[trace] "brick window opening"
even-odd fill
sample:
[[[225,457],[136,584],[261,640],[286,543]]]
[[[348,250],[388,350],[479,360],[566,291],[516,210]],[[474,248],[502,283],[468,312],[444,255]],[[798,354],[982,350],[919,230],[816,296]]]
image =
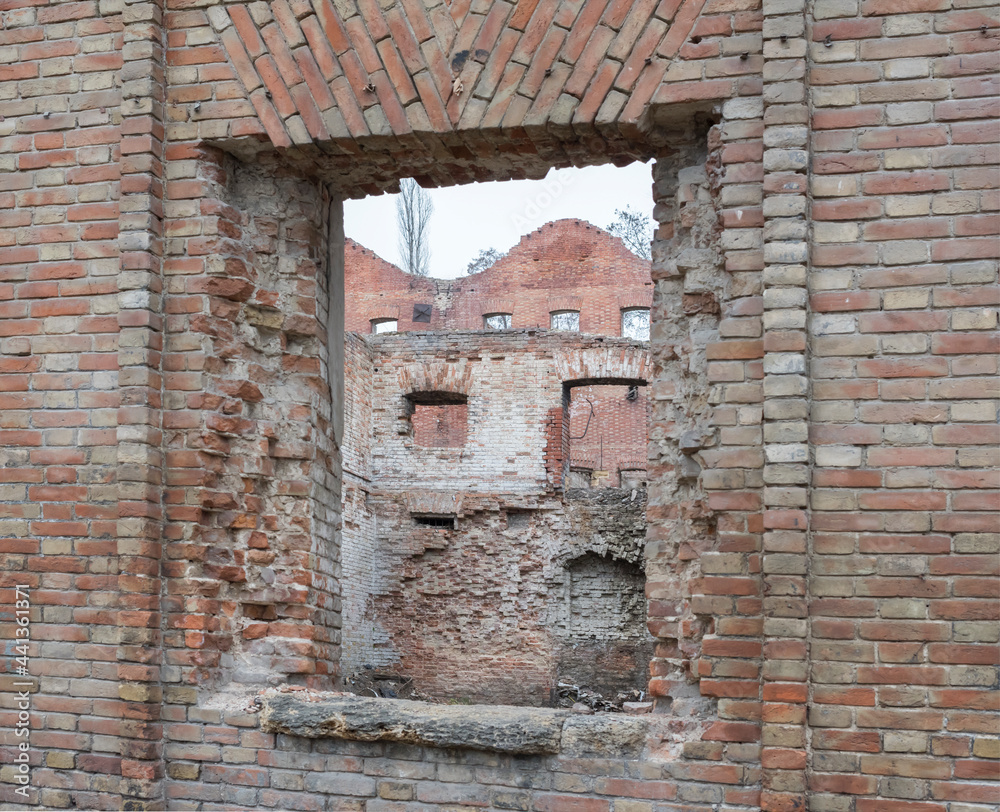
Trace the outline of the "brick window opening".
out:
[[[506,513],[506,524],[508,530],[525,530],[531,527],[532,512],[528,511],[508,509]]]
[[[623,337],[641,341],[650,341],[650,310],[646,308],[630,308],[622,310],[621,327]]]
[[[380,319],[371,319],[371,330],[372,334],[381,334],[394,332],[398,331],[398,319],[380,318]]]
[[[414,444],[419,447],[432,448],[461,448],[466,444],[468,432],[468,408],[465,396],[448,393],[424,393],[411,393],[408,399],[411,410],[410,419]]]
[[[645,483],[650,404],[644,384],[592,384],[569,388],[567,452],[565,489],[600,488],[644,489]]]
[[[557,311],[550,313],[550,329],[556,331],[579,332],[580,328],[580,315],[579,311]]]
[[[497,313],[495,314],[489,314],[484,316],[484,329],[489,330],[508,330],[512,328],[512,314],[504,313]]]

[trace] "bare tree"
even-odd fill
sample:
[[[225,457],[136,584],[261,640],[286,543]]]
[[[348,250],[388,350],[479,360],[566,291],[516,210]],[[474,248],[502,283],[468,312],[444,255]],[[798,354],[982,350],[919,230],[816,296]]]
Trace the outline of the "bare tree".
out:
[[[628,249],[638,256],[647,260],[651,259],[651,250],[652,228],[650,218],[637,211],[632,210],[629,205],[624,210],[616,209],[615,214],[615,220],[605,229],[610,233],[622,239]]]
[[[478,254],[468,265],[465,272],[468,275],[484,271],[501,259],[507,254],[491,247],[486,249],[480,249]]]
[[[430,255],[429,240],[429,221],[434,208],[428,193],[424,190],[412,179],[405,179],[400,183],[401,191],[396,203],[399,234],[399,248],[404,270],[412,274],[423,276],[428,276]]]

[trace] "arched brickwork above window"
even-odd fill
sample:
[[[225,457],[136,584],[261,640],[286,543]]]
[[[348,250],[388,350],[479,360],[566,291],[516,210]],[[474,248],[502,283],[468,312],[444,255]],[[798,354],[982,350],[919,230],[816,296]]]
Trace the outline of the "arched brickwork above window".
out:
[[[538,2],[432,3],[420,0],[389,5],[315,0],[311,3],[219,4],[207,8],[216,47],[245,93],[245,101],[200,106],[189,113],[197,135],[251,153],[260,147],[295,148],[290,156],[316,162],[341,178],[354,175],[358,182],[342,184],[349,195],[391,188],[399,177],[415,176],[422,185],[444,185],[499,178],[540,176],[551,166],[630,161],[651,157],[648,118],[651,105],[723,100],[740,94],[736,74],[706,76],[698,53],[682,49],[706,3],[702,0],[649,0],[592,4]],[[498,150],[490,130],[522,144],[516,152]],[[405,153],[406,168],[396,160],[372,160],[380,152]],[[694,60],[688,70],[670,70],[687,56]],[[661,146],[677,143],[675,138],[665,138]],[[361,144],[367,160],[357,161]]]

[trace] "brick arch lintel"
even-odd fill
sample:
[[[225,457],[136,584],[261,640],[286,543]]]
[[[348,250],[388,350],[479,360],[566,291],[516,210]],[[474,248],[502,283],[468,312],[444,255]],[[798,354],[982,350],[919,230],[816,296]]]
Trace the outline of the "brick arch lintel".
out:
[[[610,347],[569,350],[556,354],[555,358],[557,374],[565,386],[610,384],[633,385],[646,385],[652,372],[649,347],[636,342],[632,345],[622,346],[621,341],[616,341],[615,345]]]
[[[400,391],[406,395],[422,392],[436,392],[449,393],[469,397],[472,387],[472,367],[463,359],[453,363],[429,363],[408,366],[399,370],[398,377]]]

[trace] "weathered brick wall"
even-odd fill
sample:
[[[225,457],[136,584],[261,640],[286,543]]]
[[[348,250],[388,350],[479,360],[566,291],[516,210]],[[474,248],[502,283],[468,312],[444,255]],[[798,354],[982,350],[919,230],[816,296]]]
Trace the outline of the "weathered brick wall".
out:
[[[176,162],[167,192],[173,226],[167,244],[167,357],[164,384],[168,490],[166,617],[169,652],[166,683],[260,682],[275,674],[322,680],[336,670],[339,620],[334,569],[339,555],[334,531],[339,522],[340,485],[331,456],[330,390],[324,363],[326,242],[324,214],[328,205],[321,187],[292,178],[267,175],[216,155],[217,160]],[[204,212],[209,216],[184,219],[184,212]]]
[[[119,264],[122,129],[120,114],[123,21],[120,8],[81,3],[9,4],[0,11],[0,76],[4,89],[0,105],[0,405],[0,552],[3,561],[4,641],[14,641],[14,584],[30,586],[33,628],[32,671],[41,689],[31,696],[38,724],[33,735],[35,788],[69,783],[82,791],[79,803],[99,805],[102,793],[119,794],[123,754],[147,714],[139,703],[130,703],[131,722],[122,717],[126,702],[143,696],[121,692],[122,681],[142,676],[120,628],[131,609],[133,620],[150,607],[146,596],[124,594],[142,578],[118,559],[119,503],[134,499],[132,457],[119,451],[120,406],[129,407],[118,372],[139,349],[118,337],[130,327]],[[5,745],[12,744],[17,696],[5,682],[3,708]],[[19,806],[40,797],[34,790],[27,799],[13,794],[16,784],[4,783],[3,800]],[[13,781],[13,751],[8,751],[1,778]]]
[[[759,768],[754,766],[754,746],[705,742],[683,745],[679,733],[665,725],[656,726],[641,757],[609,753],[569,753],[557,756],[509,756],[465,750],[434,749],[394,743],[365,743],[307,739],[257,730],[257,717],[234,710],[205,709],[198,713],[203,724],[168,726],[169,782],[166,795],[169,808],[243,809],[264,808],[316,811],[329,808],[351,812],[393,812],[402,808],[449,809],[460,807],[534,810],[538,812],[603,812],[651,808],[656,801],[704,811],[723,804],[728,808],[754,808],[759,791],[753,785],[759,781]],[[684,746],[692,759],[679,762],[671,753]],[[720,763],[724,753],[733,761]]]
[[[624,471],[636,472],[633,476],[643,476],[647,463],[647,442],[651,409],[645,386],[634,388],[634,400],[629,397],[630,387],[620,385],[572,387],[571,392],[569,435],[569,459],[571,467],[599,473],[599,478],[591,477],[591,484],[603,487],[624,487],[620,473]]]
[[[552,759],[531,774],[536,809],[628,809],[630,792],[702,810],[716,804],[780,810],[979,812],[996,807],[996,528],[995,249],[997,19],[993,7],[970,0],[757,3],[752,0],[663,2],[377,3],[307,2],[174,4],[91,2],[5,4],[0,42],[0,185],[0,373],[4,397],[2,529],[5,606],[18,582],[33,587],[33,797],[54,808],[189,807],[200,792],[207,806],[315,805],[320,783],[341,793],[331,806],[379,808],[377,781],[357,781],[335,761],[300,763],[306,746],[226,724],[197,685],[170,680],[220,673],[222,635],[170,625],[186,615],[232,627],[213,595],[176,597],[167,587],[186,583],[175,531],[201,531],[201,486],[172,485],[168,419],[190,417],[167,402],[188,390],[209,399],[190,408],[199,422],[224,413],[226,379],[202,370],[168,368],[164,321],[176,316],[204,323],[172,364],[207,362],[248,305],[220,291],[243,278],[207,268],[245,216],[220,207],[230,175],[221,146],[267,175],[323,179],[342,197],[388,189],[407,175],[430,185],[540,175],[550,167],[659,158],[653,197],[657,198],[648,554],[650,629],[660,638],[651,688],[678,718],[687,744],[667,742],[641,761],[575,765]],[[493,772],[451,773],[466,783],[414,790],[426,806],[482,798],[511,779]],[[312,615],[324,635],[315,663],[334,661],[336,586],[324,579],[310,587],[327,609]],[[322,376],[323,344],[294,338],[288,356],[304,359],[299,383]],[[278,423],[324,434],[322,395]],[[192,314],[170,312],[163,286],[189,276]],[[406,769],[406,751],[376,750],[361,770]],[[282,504],[319,506],[316,473],[295,472],[311,495],[281,494]],[[236,477],[237,459],[209,454],[202,475]],[[690,148],[711,124],[705,188]],[[5,737],[3,803],[15,808],[11,740]],[[178,390],[167,377],[194,373],[218,388]],[[222,527],[213,509],[204,527],[236,540],[251,528]],[[300,559],[334,561],[314,536]],[[307,748],[329,759],[347,745],[319,742]],[[204,578],[205,589],[239,593],[237,583]],[[3,695],[5,730],[13,724],[16,696]],[[690,694],[689,670],[713,704]],[[280,546],[305,536],[268,530]],[[319,289],[302,267],[306,300]],[[563,428],[549,415],[551,450]]]
[[[519,330],[500,332],[409,333],[403,336],[370,337],[376,357],[372,386],[373,413],[371,477],[395,489],[421,488],[425,481],[473,492],[496,491],[495,483],[502,483],[506,491],[540,492],[552,487],[544,460],[546,418],[552,409],[563,409],[563,383],[587,376],[615,380],[632,379],[642,384],[649,374],[648,353],[642,342],[571,334]],[[469,399],[467,411],[467,440],[461,448],[421,449],[414,440],[409,394],[443,392]]]
[[[507,313],[514,328],[538,327],[548,330],[552,311],[578,310],[580,331],[589,335],[622,336],[622,311],[631,308],[650,308],[653,299],[649,263],[630,252],[619,239],[584,221],[560,219],[530,233],[486,271],[453,280],[426,278],[406,273],[355,242],[347,241],[345,280],[348,308],[347,329],[363,334],[371,333],[373,321],[395,319],[398,331],[429,330],[483,330],[485,315]],[[609,473],[593,483],[617,488],[620,468],[645,469],[647,424],[645,391],[635,403],[623,400],[624,389],[611,396],[612,389],[574,388],[570,430],[573,466]],[[431,438],[441,428],[439,420],[418,426],[426,418],[418,413],[413,419],[415,429]],[[430,307],[429,321],[415,322],[416,306]],[[458,421],[451,444],[463,445]],[[593,432],[583,433],[593,404]]]
[[[341,658],[348,674],[354,670],[353,663],[368,662],[374,665],[382,665],[383,661],[373,657],[373,643],[381,643],[386,635],[372,624],[367,609],[369,598],[376,590],[381,567],[375,543],[376,524],[375,515],[367,499],[371,490],[372,378],[374,365],[370,343],[356,334],[348,332],[345,336],[345,370],[352,369],[352,374],[345,377],[343,464],[343,538],[350,538],[350,543],[341,543],[341,567],[339,575],[344,617],[353,619],[343,628]]]

